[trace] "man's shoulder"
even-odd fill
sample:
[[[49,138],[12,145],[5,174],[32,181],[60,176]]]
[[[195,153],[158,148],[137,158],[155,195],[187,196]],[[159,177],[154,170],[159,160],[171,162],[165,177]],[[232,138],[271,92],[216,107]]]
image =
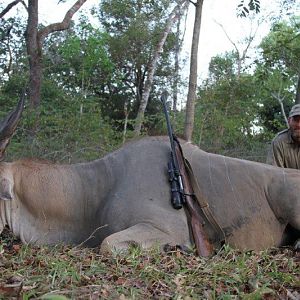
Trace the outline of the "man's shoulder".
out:
[[[279,133],[278,132],[276,136],[280,136],[284,135],[288,136],[289,129],[288,128],[281,131]]]
[[[289,142],[290,140],[290,138],[289,129],[285,129],[283,130],[278,133],[277,134],[274,138],[273,141],[273,143],[282,142]]]

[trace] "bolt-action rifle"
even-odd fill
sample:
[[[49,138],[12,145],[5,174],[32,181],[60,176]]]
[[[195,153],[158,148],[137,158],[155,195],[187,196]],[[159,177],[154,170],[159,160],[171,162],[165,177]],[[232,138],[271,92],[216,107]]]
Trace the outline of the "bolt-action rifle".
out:
[[[163,105],[164,113],[166,118],[168,134],[169,136],[171,147],[171,155],[170,159],[168,163],[168,169],[169,179],[171,186],[171,201],[173,208],[177,209],[181,209],[185,201],[185,196],[183,183],[181,173],[180,175],[179,162],[176,153],[175,145],[178,141],[176,136],[174,134],[171,125],[166,105],[166,100],[167,96],[164,92],[161,97],[161,101]]]
[[[180,209],[184,206],[189,216],[191,229],[198,255],[203,256],[210,256],[213,251],[213,246],[210,242],[206,232],[205,232],[203,227],[205,223],[205,220],[199,211],[199,206],[197,206],[197,201],[190,183],[185,161],[179,141],[173,132],[170,121],[166,105],[167,94],[164,92],[161,97],[161,101],[163,105],[164,113],[166,118],[168,134],[171,146],[171,156],[168,165],[168,171],[171,188],[171,200],[172,206],[176,209]]]

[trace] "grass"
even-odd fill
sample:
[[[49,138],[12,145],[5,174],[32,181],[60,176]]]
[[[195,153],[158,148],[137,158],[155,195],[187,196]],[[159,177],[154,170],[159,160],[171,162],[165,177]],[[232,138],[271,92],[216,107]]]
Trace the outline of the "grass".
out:
[[[46,246],[33,246],[23,245],[8,232],[4,232],[0,237],[0,299],[43,299],[52,300],[75,299],[242,299],[300,299],[300,253],[288,248],[274,249],[258,252],[249,251],[243,252],[225,246],[218,254],[211,258],[200,258],[192,254],[184,253],[177,249],[169,249],[166,253],[155,248],[147,251],[132,247],[127,254],[115,254],[108,256],[101,255],[98,248],[93,249],[72,247],[60,245],[50,247]]]

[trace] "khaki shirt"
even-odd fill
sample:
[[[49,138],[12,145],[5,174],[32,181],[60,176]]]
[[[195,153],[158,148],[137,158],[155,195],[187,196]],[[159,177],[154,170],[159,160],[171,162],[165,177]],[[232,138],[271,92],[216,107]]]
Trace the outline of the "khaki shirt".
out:
[[[285,129],[277,134],[275,138],[272,141],[270,149],[268,153],[267,159],[267,163],[273,165],[281,167],[286,168],[300,169],[300,145],[294,142],[291,136],[291,133],[289,129]]]

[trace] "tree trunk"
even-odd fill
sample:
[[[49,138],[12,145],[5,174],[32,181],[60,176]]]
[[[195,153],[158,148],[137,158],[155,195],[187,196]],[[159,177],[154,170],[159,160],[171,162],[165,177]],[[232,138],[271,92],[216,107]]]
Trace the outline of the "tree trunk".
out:
[[[42,65],[41,67],[42,51],[40,41],[38,37],[38,0],[29,0],[28,5],[28,19],[26,33],[26,42],[27,52],[29,63],[30,74],[29,75],[29,88],[28,92],[29,94],[30,104],[29,105],[31,109],[35,110],[39,107],[40,103],[40,92],[42,76]]]
[[[195,18],[194,23],[193,36],[191,50],[190,68],[189,83],[189,87],[186,106],[186,112],[184,132],[184,137],[187,141],[191,141],[192,137],[193,130],[194,124],[194,115],[196,95],[197,81],[197,72],[198,62],[197,58],[201,24],[202,13],[202,9],[204,0],[197,0],[197,3],[195,3],[196,10],[195,11]]]
[[[298,81],[296,91],[295,104],[300,104],[300,72],[298,76]]]
[[[124,116],[125,116],[124,120],[123,133],[122,144],[124,144],[126,140],[127,128],[128,122],[129,112],[128,105],[129,107],[128,101],[125,100],[124,105]]]
[[[179,73],[179,55],[181,47],[180,32],[181,18],[178,18],[177,24],[176,35],[175,55],[174,69],[174,73],[173,92],[173,111],[176,112],[177,110],[178,91]]]
[[[160,40],[157,46],[152,59],[149,64],[147,78],[145,84],[143,93],[135,122],[134,133],[135,136],[138,136],[140,133],[146,107],[148,103],[150,93],[157,64],[157,62],[163,49],[164,44],[173,24],[177,19],[182,8],[180,7],[184,4],[189,2],[186,0],[181,0],[176,6],[170,14]]]
[[[26,40],[28,59],[29,59],[30,75],[29,90],[30,106],[35,109],[40,105],[40,93],[42,78],[42,44],[45,38],[51,33],[64,30],[68,28],[71,20],[73,16],[78,10],[87,0],[79,0],[69,9],[64,18],[62,22],[58,23],[54,23],[47,26],[38,31],[38,0],[28,0],[28,21],[26,33]]]
[[[51,24],[45,27],[38,31],[38,0],[28,0],[28,19],[26,31],[26,40],[27,54],[28,56],[30,73],[29,78],[29,87],[28,91],[29,97],[29,106],[32,111],[34,120],[30,135],[33,137],[36,133],[38,125],[40,100],[42,76],[42,45],[45,38],[51,33],[64,30],[68,28],[71,20],[73,16],[79,9],[87,0],[79,0],[69,9],[64,18],[62,22],[56,23]]]
[[[174,61],[174,79],[172,91],[173,93],[173,111],[175,112],[177,111],[178,99],[178,86],[180,79],[180,73],[179,75],[180,67],[179,56],[182,49],[182,45],[184,38],[185,33],[183,33],[183,35],[180,39],[180,35],[181,31],[180,32],[181,24],[181,20],[185,10],[186,14],[189,5],[188,1],[186,4],[186,9],[182,10],[180,15],[178,19],[176,33],[175,58],[174,56],[175,63]],[[186,28],[187,13],[186,15],[185,13],[185,27],[183,28]]]

